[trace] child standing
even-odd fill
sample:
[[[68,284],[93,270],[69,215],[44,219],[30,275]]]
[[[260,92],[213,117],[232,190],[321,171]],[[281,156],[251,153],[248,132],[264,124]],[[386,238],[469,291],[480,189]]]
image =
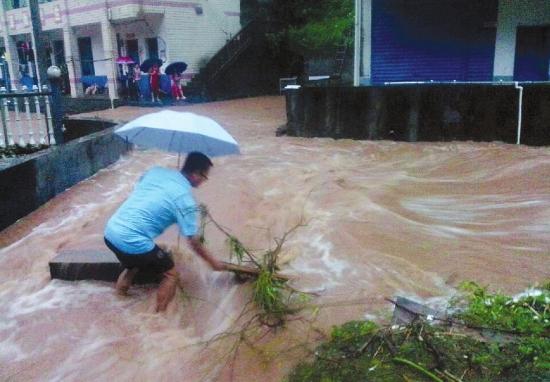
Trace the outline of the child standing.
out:
[[[182,92],[181,87],[181,77],[182,77],[179,73],[175,73],[171,75],[171,87],[172,97],[177,100],[184,99],[185,99]]]

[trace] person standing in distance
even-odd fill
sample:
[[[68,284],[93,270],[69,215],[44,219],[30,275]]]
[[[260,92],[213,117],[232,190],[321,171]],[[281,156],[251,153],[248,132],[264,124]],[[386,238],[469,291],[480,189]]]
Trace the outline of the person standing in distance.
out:
[[[172,255],[158,246],[153,240],[173,224],[178,224],[181,234],[187,238],[188,243],[195,253],[204,259],[214,271],[221,271],[226,269],[222,263],[210,254],[199,240],[197,219],[199,210],[192,194],[192,188],[198,187],[208,179],[208,173],[213,164],[207,156],[198,152],[190,152],[187,157],[181,171],[160,167],[153,167],[144,174],[129,197],[119,208],[109,220],[104,231],[104,239],[107,246],[117,257],[125,269],[120,275],[116,284],[116,290],[121,294],[125,295],[129,289],[135,276],[139,270],[150,270],[164,275],[157,291],[157,312],[165,310],[175,294],[178,278]]]

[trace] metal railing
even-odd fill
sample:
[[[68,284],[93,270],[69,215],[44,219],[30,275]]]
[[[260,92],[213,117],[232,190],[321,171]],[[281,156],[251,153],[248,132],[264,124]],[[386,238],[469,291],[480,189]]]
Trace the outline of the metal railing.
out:
[[[53,126],[51,102],[52,92],[44,85],[41,92],[35,84],[30,92],[24,85],[21,89],[14,92],[7,92],[5,87],[0,87],[0,112],[2,127],[0,130],[0,147],[4,147],[17,145],[23,147],[29,145],[56,145]]]
[[[255,35],[259,33],[259,26],[258,21],[252,20],[245,26],[234,36],[215,54],[201,71],[201,78],[207,83],[216,79],[216,77],[220,74],[243,52],[254,42]]]

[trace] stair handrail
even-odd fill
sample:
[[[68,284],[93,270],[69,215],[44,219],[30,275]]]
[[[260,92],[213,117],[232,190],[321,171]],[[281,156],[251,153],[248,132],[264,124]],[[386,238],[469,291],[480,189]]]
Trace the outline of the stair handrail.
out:
[[[215,54],[212,57],[203,69],[202,69],[200,74],[204,81],[208,82],[214,79],[222,70],[228,64],[246,47],[247,47],[252,40],[252,33],[255,31],[257,24],[256,18],[250,21],[235,35]]]

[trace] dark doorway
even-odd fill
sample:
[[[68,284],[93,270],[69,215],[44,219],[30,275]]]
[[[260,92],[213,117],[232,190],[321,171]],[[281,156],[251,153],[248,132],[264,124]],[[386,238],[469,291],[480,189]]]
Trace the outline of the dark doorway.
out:
[[[91,39],[90,37],[83,37],[78,39],[78,46],[80,55],[82,75],[95,75]]]
[[[136,39],[129,39],[131,40],[126,40],[126,44],[127,56],[131,57],[136,64],[140,64],[139,55],[138,44],[138,40]]]
[[[158,50],[158,43],[157,38],[147,38],[146,41],[148,52],[148,58],[155,58],[155,59],[159,57]]]
[[[550,27],[518,27],[517,32],[515,60],[514,79],[518,81],[549,81],[550,41]]]
[[[53,43],[53,49],[54,59],[55,65],[60,66],[65,64],[66,63],[65,59],[64,48],[64,44],[63,40],[55,40]]]

